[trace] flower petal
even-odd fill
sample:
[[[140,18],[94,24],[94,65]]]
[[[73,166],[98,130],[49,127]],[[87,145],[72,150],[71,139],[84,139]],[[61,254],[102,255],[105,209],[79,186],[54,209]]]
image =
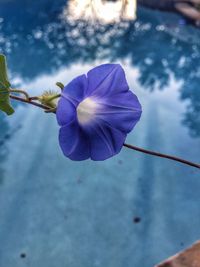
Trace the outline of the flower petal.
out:
[[[76,118],[76,108],[79,103],[84,97],[85,92],[87,85],[87,80],[85,75],[81,75],[74,79],[67,85],[64,88],[60,99],[58,103],[57,110],[56,112],[58,124],[61,126],[63,126],[67,124]]]
[[[135,95],[130,91],[128,91],[128,92],[115,95],[109,98],[105,98],[101,100],[101,106],[102,106],[97,115],[99,119],[104,121],[105,122],[106,122],[114,128],[126,133],[130,132],[139,120],[141,116],[142,110],[141,106],[136,95]]]
[[[61,97],[59,101],[58,102],[56,113],[57,121],[60,126],[63,126],[68,124],[76,118],[76,107],[68,100],[62,97]]]
[[[129,88],[126,80],[124,71],[120,65],[118,64],[105,64],[100,66],[99,66],[89,71],[87,75],[88,79],[88,82],[87,95],[94,96],[102,97],[105,95],[118,94],[116,93],[124,92],[128,91]]]
[[[91,128],[89,132],[90,142],[90,155],[91,159],[95,161],[108,159],[109,158],[120,152],[126,137],[126,134],[123,133],[106,125],[97,124],[92,128]]]
[[[142,112],[140,103],[137,98],[129,89],[124,72],[120,65],[116,64],[106,64],[95,68],[88,72],[87,77],[83,75],[76,78],[64,88],[58,104],[56,113],[58,122],[61,127],[59,135],[59,143],[64,155],[73,160],[84,160],[90,158],[93,160],[104,160],[111,157],[120,152],[125,140],[127,133],[131,131],[140,118]]]
[[[88,81],[87,80],[86,75],[81,75],[72,80],[69,84],[65,86],[63,90],[62,95],[64,97],[70,101],[75,105],[77,105],[79,102],[83,100],[87,86]]]
[[[59,143],[62,150],[65,156],[69,157],[72,160],[79,161],[88,159],[90,155],[90,148],[87,136],[85,134],[76,121],[74,121],[69,124],[70,125],[66,125],[60,128],[59,137]]]

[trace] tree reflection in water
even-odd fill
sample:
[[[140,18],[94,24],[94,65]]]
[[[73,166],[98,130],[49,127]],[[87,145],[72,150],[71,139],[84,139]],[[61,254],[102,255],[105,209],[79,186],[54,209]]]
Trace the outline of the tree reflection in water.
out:
[[[31,79],[43,73],[51,73],[63,66],[69,66],[75,63],[87,63],[97,59],[101,60],[114,61],[121,59],[130,59],[132,64],[140,70],[139,81],[145,89],[152,91],[157,88],[162,89],[167,89],[171,74],[178,81],[182,82],[180,93],[182,100],[188,100],[188,104],[183,123],[188,126],[193,136],[200,137],[200,95],[199,84],[200,68],[199,64],[200,60],[199,45],[184,41],[174,34],[172,25],[166,27],[165,22],[160,22],[159,13],[142,9],[138,9],[138,16],[136,21],[132,21],[124,20],[119,23],[102,23],[98,22],[94,23],[83,19],[75,20],[71,15],[67,13],[67,6],[66,1],[60,0],[53,4],[52,1],[44,0],[30,5],[26,5],[27,0],[24,0],[19,3],[3,2],[3,7],[0,12],[0,51],[7,54],[11,72],[26,79]],[[183,27],[181,34],[187,34]],[[17,8],[21,12],[15,12]],[[37,20],[35,20],[35,14],[37,14]],[[198,32],[193,29],[199,37]],[[168,34],[173,31],[173,35]],[[23,4],[26,8],[22,9]]]

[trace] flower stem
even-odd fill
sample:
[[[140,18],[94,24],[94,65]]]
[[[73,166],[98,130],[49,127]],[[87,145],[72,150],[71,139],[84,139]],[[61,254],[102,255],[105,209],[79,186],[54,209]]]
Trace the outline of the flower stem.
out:
[[[29,97],[28,93],[22,90],[18,89],[9,89],[9,92],[13,93],[17,93],[24,94],[27,100],[29,100],[30,97]]]
[[[39,103],[29,100],[19,97],[12,95],[10,95],[10,98],[24,103],[30,104],[36,106],[45,110],[48,110],[52,108],[50,107]]]
[[[159,157],[164,158],[165,158],[187,165],[200,169],[200,164],[195,163],[188,161],[184,159],[169,155],[160,153],[153,151],[148,150],[141,148],[128,144],[124,143],[124,146],[130,149],[143,153]],[[51,110],[52,108],[48,106],[29,100],[33,98],[26,99],[12,95],[10,95],[10,98],[15,100],[18,101],[22,102],[36,106],[45,110]],[[55,113],[57,111],[52,111],[52,113]]]
[[[31,101],[34,100],[38,100],[38,96],[32,96],[34,97],[29,97],[30,102]]]
[[[141,148],[131,145],[124,143],[124,146],[130,149],[134,150],[147,154],[163,158],[165,158],[175,161],[191,166],[196,168],[200,169],[200,164],[198,164],[185,160],[184,159],[169,155],[156,152],[148,150]]]
[[[62,94],[57,94],[48,99],[49,102],[55,99],[60,97],[61,95]]]

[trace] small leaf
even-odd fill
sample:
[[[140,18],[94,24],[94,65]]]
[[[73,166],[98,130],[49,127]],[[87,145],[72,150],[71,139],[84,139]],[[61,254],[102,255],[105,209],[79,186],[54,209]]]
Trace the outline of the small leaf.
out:
[[[0,54],[0,109],[8,115],[10,115],[14,113],[14,110],[10,104],[9,90],[10,84],[10,83],[8,79],[7,71],[6,58],[5,56]]]

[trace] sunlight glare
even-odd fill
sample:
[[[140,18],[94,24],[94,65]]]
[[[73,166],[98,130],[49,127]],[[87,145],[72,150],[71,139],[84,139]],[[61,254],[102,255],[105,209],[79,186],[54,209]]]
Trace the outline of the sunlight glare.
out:
[[[136,0],[119,0],[114,2],[110,1],[100,0],[71,0],[68,4],[68,12],[74,20],[75,19],[82,19],[95,21],[98,20],[103,23],[108,23],[117,22],[121,20],[134,20],[136,17]]]

